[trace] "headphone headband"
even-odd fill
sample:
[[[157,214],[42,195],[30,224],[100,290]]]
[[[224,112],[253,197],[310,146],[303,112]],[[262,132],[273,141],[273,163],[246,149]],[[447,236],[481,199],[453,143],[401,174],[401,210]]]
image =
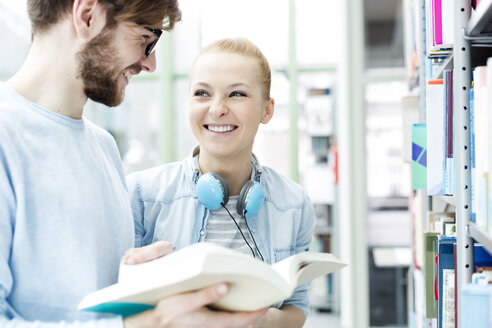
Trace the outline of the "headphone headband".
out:
[[[198,156],[197,156],[200,152],[200,146],[197,146],[193,149],[192,154],[192,159],[193,177],[193,181],[195,184],[199,181],[198,180],[202,174],[200,170],[198,160]],[[252,152],[251,161],[251,162],[253,169],[254,180],[258,182],[262,182],[261,181],[262,168],[255,154],[253,153]]]

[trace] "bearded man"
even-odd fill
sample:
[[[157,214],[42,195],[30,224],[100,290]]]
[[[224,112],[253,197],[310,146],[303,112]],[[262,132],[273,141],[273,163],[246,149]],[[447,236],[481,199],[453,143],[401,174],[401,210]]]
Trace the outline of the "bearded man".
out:
[[[32,45],[25,63],[17,73],[5,83],[0,83],[0,327],[225,327],[240,327],[248,325],[264,312],[244,313],[213,312],[204,307],[226,294],[228,286],[219,284],[200,291],[164,299],[153,309],[132,317],[100,316],[92,313],[76,311],[76,306],[86,294],[116,282],[119,262],[126,250],[134,246],[134,230],[130,204],[118,151],[114,139],[106,132],[83,117],[83,108],[89,98],[109,106],[121,104],[130,77],[144,71],[153,72],[156,67],[154,47],[163,30],[170,30],[182,17],[176,0],[27,0],[27,7],[32,26]],[[168,245],[160,243],[141,250],[135,250],[143,262],[170,252]]]

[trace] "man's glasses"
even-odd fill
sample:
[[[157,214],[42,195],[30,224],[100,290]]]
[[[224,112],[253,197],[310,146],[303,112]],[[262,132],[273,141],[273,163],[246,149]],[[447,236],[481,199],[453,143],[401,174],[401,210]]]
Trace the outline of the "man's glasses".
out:
[[[159,39],[162,34],[162,30],[161,29],[147,28],[146,26],[146,29],[153,33],[155,35],[155,39],[152,43],[148,44],[145,50],[145,54],[147,58],[152,52]]]

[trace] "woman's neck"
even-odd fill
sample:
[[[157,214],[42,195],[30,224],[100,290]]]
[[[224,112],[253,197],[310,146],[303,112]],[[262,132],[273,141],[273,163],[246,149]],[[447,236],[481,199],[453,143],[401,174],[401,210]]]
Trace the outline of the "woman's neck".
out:
[[[199,166],[202,173],[215,172],[222,176],[227,184],[230,196],[238,196],[244,184],[250,179],[252,171],[251,156],[241,158],[237,157],[228,159],[209,156],[205,153],[200,153],[198,160]]]

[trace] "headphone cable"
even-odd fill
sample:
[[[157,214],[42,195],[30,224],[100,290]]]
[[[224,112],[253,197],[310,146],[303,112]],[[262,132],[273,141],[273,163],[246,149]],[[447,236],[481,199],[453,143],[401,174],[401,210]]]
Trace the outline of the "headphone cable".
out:
[[[247,245],[250,249],[252,253],[254,258],[256,258],[255,252],[245,237],[240,227],[230,212],[227,208],[222,202],[221,204],[223,207],[225,209],[232,219],[237,227],[240,233]],[[263,258],[260,252],[260,255],[263,261]],[[256,247],[256,241],[255,243],[254,241]],[[259,251],[257,247],[258,253]],[[254,240],[254,238],[253,237],[253,242]],[[248,229],[249,231],[249,226]],[[246,224],[247,226],[247,223]]]
[[[257,245],[253,235],[249,227],[246,217],[243,216],[246,226],[252,239],[257,251],[263,262],[265,261]]]

